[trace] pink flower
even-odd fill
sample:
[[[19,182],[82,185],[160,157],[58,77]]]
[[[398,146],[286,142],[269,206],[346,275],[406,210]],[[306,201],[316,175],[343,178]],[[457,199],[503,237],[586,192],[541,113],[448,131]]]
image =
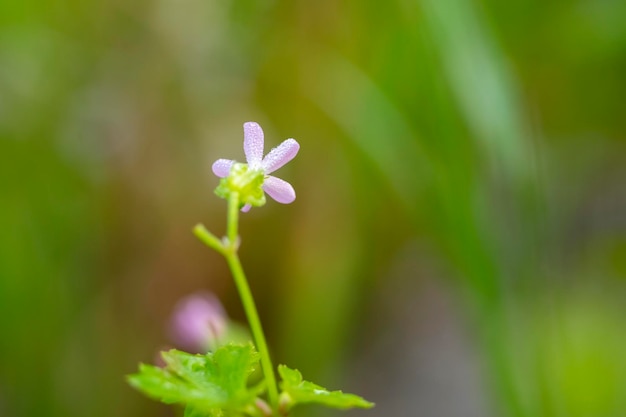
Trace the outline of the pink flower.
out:
[[[264,177],[262,185],[262,190],[279,203],[288,204],[294,201],[296,197],[293,187],[287,182],[269,174],[278,169],[295,157],[298,152],[300,147],[297,141],[291,138],[284,141],[278,146],[270,151],[265,157],[263,157],[264,147],[264,136],[263,131],[259,124],[252,122],[244,123],[244,151],[249,170],[260,172]],[[231,172],[231,168],[235,162],[234,160],[222,159],[218,159],[212,166],[213,173],[221,178],[227,178]],[[248,211],[252,205],[248,203],[243,206],[242,211]]]
[[[190,351],[204,353],[210,350],[217,345],[227,329],[228,324],[226,314],[219,300],[212,293],[196,293],[188,296],[180,300],[176,306],[173,313],[170,325],[170,332],[173,340],[179,346]]]

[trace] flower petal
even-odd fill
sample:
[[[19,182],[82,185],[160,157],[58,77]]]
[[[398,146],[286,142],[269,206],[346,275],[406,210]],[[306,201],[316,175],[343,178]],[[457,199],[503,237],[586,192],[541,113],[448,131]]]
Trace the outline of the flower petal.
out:
[[[301,147],[296,140],[290,138],[284,141],[278,146],[270,151],[265,157],[262,162],[262,166],[266,174],[268,174],[278,169],[295,157]]]
[[[246,156],[247,163],[251,166],[256,166],[260,165],[263,157],[264,145],[264,136],[262,128],[255,122],[246,122],[244,125],[244,152]]]
[[[248,212],[250,210],[252,206],[249,204],[245,204],[241,209],[242,212]]]
[[[264,191],[279,203],[288,204],[294,201],[296,197],[295,191],[291,185],[287,182],[283,180],[273,176],[266,176],[263,186]]]
[[[219,159],[213,163],[212,168],[213,173],[220,178],[224,178],[228,176],[232,165],[236,161],[232,160],[223,159]]]

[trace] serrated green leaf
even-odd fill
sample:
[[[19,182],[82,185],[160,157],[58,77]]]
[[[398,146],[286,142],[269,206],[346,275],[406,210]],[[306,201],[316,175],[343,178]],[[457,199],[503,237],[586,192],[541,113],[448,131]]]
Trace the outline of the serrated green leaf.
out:
[[[279,365],[278,370],[282,380],[280,385],[282,390],[280,402],[285,411],[298,404],[309,403],[315,403],[332,408],[344,409],[355,408],[372,408],[374,404],[354,394],[343,393],[342,391],[330,391],[320,386],[308,381],[303,380],[301,373],[297,370],[291,369],[284,365]]]
[[[223,410],[217,409],[207,411],[203,411],[193,407],[189,405],[185,407],[185,408],[183,417],[227,417]]]
[[[194,407],[189,405],[185,407],[185,408],[183,417],[223,417],[223,412],[220,410],[209,411],[209,412],[205,411],[201,411]]]
[[[220,410],[240,411],[254,402],[254,400],[263,390],[263,386],[247,387],[248,378],[258,363],[259,358],[252,345],[231,345],[221,347],[214,352],[203,355],[194,355],[176,350],[161,353],[166,365],[162,368],[150,365],[141,364],[138,373],[129,376],[128,380],[131,385],[153,398],[168,404],[176,403],[188,406],[184,414],[194,417],[219,417],[223,415]]]

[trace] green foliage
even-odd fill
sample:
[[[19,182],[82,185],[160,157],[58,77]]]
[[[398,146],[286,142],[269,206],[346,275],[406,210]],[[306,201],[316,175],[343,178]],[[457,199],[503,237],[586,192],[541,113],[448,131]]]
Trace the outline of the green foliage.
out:
[[[308,381],[303,380],[301,373],[297,370],[291,369],[284,365],[279,365],[278,371],[282,379],[281,386],[282,392],[280,396],[280,408],[284,415],[296,404],[312,403],[316,403],[327,407],[340,409],[359,408],[370,408],[375,405],[356,395],[344,393],[341,391],[330,391],[320,386]]]
[[[256,417],[263,415],[263,409],[258,406],[256,402],[264,402],[257,397],[265,390],[264,383],[248,388],[248,378],[258,365],[259,357],[252,344],[241,345],[229,344],[205,355],[188,353],[173,349],[161,354],[166,365],[162,367],[140,364],[138,373],[128,376],[128,380],[130,384],[150,397],[167,404],[179,404],[185,406],[184,417],[237,417],[247,415]],[[301,373],[281,364],[277,369],[282,379],[279,410],[282,415],[287,415],[294,405],[306,403],[316,403],[327,407],[340,409],[359,408],[371,408],[374,404],[358,396],[337,391],[329,391],[319,385],[303,380]]]
[[[192,406],[186,406],[183,417],[221,417],[224,415],[221,409],[217,409],[206,412]]]
[[[195,355],[176,350],[171,350],[162,354],[166,366],[162,368],[156,366],[141,364],[138,373],[129,376],[128,380],[131,385],[153,398],[167,404],[178,404],[187,405],[185,417],[213,417],[225,415],[237,415],[253,405],[256,397],[264,390],[260,384],[249,389],[247,382],[249,375],[253,372],[259,361],[258,355],[251,344],[243,345],[230,344],[219,348],[215,352],[204,355]],[[223,414],[222,410],[226,411],[229,414]]]

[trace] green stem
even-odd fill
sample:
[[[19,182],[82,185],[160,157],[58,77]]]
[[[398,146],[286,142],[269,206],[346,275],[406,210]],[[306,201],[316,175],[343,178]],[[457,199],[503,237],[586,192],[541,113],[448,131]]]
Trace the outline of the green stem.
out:
[[[238,223],[240,204],[238,193],[232,192],[228,198],[227,233],[226,239],[221,240],[211,233],[201,224],[196,225],[193,230],[194,234],[205,244],[220,253],[225,257],[231,271],[245,311],[251,330],[254,341],[261,358],[261,365],[267,385],[269,401],[274,411],[278,408],[278,392],[276,379],[265,337],[255,303],[238,255],[239,240],[238,233]]]
[[[240,207],[239,206],[239,194],[236,192],[232,192],[229,197],[228,201],[227,222],[227,235],[229,242],[231,248],[235,251],[237,250],[236,246],[238,237],[238,219]]]
[[[249,323],[253,337],[261,358],[261,365],[267,384],[269,401],[273,409],[276,410],[278,403],[278,393],[276,379],[265,337],[254,300],[237,252],[238,248],[238,238],[237,234],[239,210],[239,195],[233,192],[230,196],[228,202],[228,218],[227,229],[228,247],[225,247],[223,253],[231,270],[237,288]]]
[[[246,315],[249,322],[253,337],[261,358],[261,365],[267,384],[269,401],[273,409],[276,409],[278,402],[278,394],[276,380],[269,352],[264,334],[254,301],[247,281],[238,256],[236,252],[230,252],[225,256],[232,273],[243,304]]]
[[[218,238],[207,230],[204,225],[198,224],[193,228],[193,233],[204,243],[218,252],[223,255],[225,254],[225,250],[224,243]]]

